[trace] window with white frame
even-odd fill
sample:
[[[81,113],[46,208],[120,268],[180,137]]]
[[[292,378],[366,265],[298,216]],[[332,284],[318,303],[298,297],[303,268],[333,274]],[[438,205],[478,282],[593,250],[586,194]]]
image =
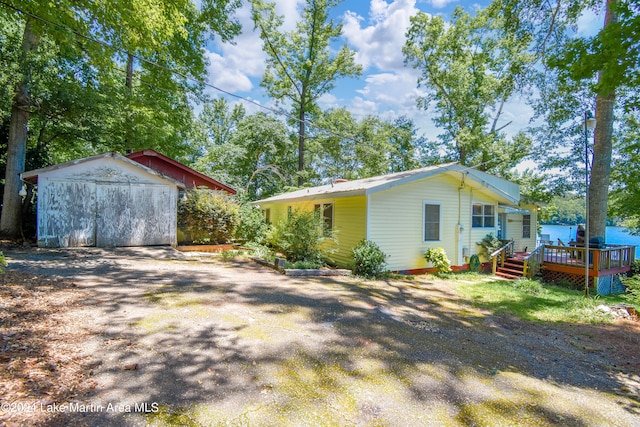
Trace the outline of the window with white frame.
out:
[[[489,204],[472,204],[472,228],[495,228],[495,205]]]
[[[440,204],[427,202],[424,202],[424,231],[423,235],[424,241],[440,241]]]
[[[322,204],[315,204],[314,209],[315,212],[318,217],[322,218],[323,222],[323,227],[325,235],[329,235],[333,229],[333,203],[324,203]]]
[[[524,216],[523,214],[522,225],[522,238],[530,238],[531,236],[531,215],[529,214],[525,214]]]
[[[269,226],[271,223],[271,213],[270,208],[267,208],[262,210],[264,217],[265,221]]]

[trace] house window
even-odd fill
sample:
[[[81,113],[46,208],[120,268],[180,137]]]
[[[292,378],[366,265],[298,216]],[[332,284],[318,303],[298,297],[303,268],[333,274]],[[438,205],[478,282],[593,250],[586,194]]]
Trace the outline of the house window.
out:
[[[292,216],[292,206],[288,206],[287,209],[287,219],[290,220]]]
[[[333,203],[326,203],[324,204],[316,204],[314,207],[314,211],[319,218],[320,216],[323,220],[323,226],[325,235],[330,234],[333,229]]]
[[[530,238],[531,236],[531,215],[527,214],[523,215],[522,226],[522,237],[525,238]]]
[[[472,204],[472,228],[495,228],[495,206],[487,204]]]
[[[424,241],[440,241],[440,204],[426,203],[425,201],[424,206]]]
[[[271,224],[270,215],[270,208],[269,208],[262,210],[265,220],[265,222],[269,225]]]

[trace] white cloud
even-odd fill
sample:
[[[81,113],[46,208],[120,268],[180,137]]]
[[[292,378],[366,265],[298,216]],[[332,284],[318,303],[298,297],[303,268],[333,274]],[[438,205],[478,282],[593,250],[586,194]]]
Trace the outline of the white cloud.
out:
[[[365,69],[372,66],[381,69],[390,70],[403,68],[404,59],[402,50],[405,40],[405,33],[410,24],[410,17],[419,11],[415,7],[415,0],[396,0],[390,4],[383,0],[371,0],[371,4],[369,16],[372,24],[365,27],[361,26],[365,21],[363,17],[349,10],[343,17],[343,35],[356,52],[356,59]]]
[[[223,43],[216,39],[212,48],[206,52],[210,64],[208,68],[209,83],[226,91],[234,93],[239,92],[247,92],[256,89],[266,67],[266,55],[262,49],[262,41],[259,36],[259,32],[254,29],[250,5],[247,1],[236,12],[235,16],[242,26],[242,34],[233,39],[233,43]],[[277,14],[285,16],[282,31],[289,31],[293,29],[299,18],[299,5],[303,4],[305,0],[278,0],[275,4]],[[216,96],[222,95],[218,92],[213,93]]]
[[[262,43],[257,32],[253,31],[253,24],[249,5],[244,5],[237,11],[236,15],[243,28],[242,34],[235,38],[233,43],[223,43],[218,40],[210,51],[205,52],[210,63],[208,69],[209,83],[229,92],[247,92],[255,88],[253,80],[262,76],[265,68],[265,56],[261,48]],[[213,93],[217,96],[221,93]]]
[[[294,29],[300,17],[300,7],[306,2],[303,0],[279,0],[274,4],[276,4],[275,8],[278,15],[284,16],[284,21],[281,30],[286,31],[290,31]]]
[[[578,19],[577,24],[577,35],[584,37],[590,37],[596,35],[602,28],[604,24],[604,17],[605,11],[602,7],[598,10],[586,9]]]
[[[427,2],[430,3],[433,7],[437,9],[441,9],[447,6],[448,4],[453,3],[459,1],[457,0],[431,0]]]

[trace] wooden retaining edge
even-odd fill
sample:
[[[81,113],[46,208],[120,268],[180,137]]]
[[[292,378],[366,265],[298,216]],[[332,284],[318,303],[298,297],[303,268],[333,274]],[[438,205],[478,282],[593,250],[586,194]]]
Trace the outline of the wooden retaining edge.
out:
[[[288,276],[301,276],[343,276],[352,274],[351,270],[343,269],[328,269],[324,270],[318,269],[285,269],[284,274]]]
[[[280,268],[273,263],[257,257],[250,257],[250,259],[259,264],[266,266],[275,270],[288,276],[297,277],[342,276],[348,275],[352,274],[351,270],[343,269],[286,269]]]
[[[223,245],[178,245],[176,249],[183,252],[200,252],[219,253],[235,249],[233,244],[225,244]]]

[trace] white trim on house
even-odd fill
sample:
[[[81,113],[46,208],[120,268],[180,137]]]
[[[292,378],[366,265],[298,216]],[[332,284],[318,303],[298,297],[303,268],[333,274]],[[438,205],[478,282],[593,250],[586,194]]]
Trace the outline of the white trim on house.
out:
[[[442,207],[443,203],[439,201],[423,200],[422,205],[422,242],[427,244],[431,244],[435,242],[441,242],[443,234],[442,225]],[[438,224],[439,228],[438,233],[439,239],[435,240],[425,240],[426,229],[425,224],[426,226],[426,208],[425,210],[426,205],[437,205],[439,208],[439,215]]]
[[[371,199],[370,197],[366,197],[366,208],[365,229],[365,238],[366,240],[370,240],[370,232],[371,228],[370,225],[371,217],[370,213],[371,209]]]
[[[185,184],[139,163],[124,156],[116,152],[109,152],[57,164],[50,166],[21,173],[21,179],[30,182],[35,182],[40,174],[51,172],[67,168],[71,166],[78,165],[100,159],[111,158],[115,160],[123,162],[135,168],[140,169],[151,175],[170,182],[175,185],[180,189],[186,189]]]

